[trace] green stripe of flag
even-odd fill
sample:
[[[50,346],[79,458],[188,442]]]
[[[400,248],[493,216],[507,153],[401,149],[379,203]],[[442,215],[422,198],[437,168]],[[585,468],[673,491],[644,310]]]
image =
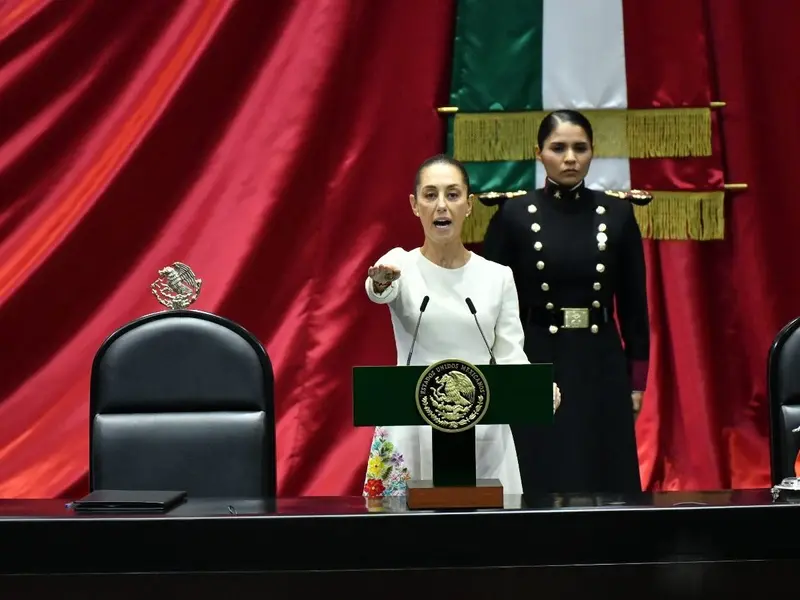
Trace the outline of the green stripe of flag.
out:
[[[458,0],[453,49],[450,104],[463,112],[542,110],[542,56],[543,0]],[[535,161],[504,162],[466,163],[474,192],[531,190],[535,187]],[[448,119],[447,152],[453,155],[453,115]]]
[[[458,0],[457,4],[450,100],[462,112],[482,112],[496,110],[542,110],[542,42],[543,0]]]

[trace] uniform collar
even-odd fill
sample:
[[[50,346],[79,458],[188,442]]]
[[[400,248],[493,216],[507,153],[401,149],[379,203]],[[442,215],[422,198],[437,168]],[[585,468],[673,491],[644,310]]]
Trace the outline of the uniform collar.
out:
[[[544,191],[547,196],[557,199],[570,200],[580,199],[581,197],[585,197],[588,195],[584,193],[585,189],[585,179],[573,186],[568,187],[557,183],[551,179],[547,177],[544,188]]]

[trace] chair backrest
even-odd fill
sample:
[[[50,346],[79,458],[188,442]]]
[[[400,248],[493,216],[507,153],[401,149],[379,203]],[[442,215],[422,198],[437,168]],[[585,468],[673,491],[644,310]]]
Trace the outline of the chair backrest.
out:
[[[795,465],[800,447],[800,431],[793,431],[800,427],[800,317],[785,326],[777,335],[770,349],[768,359],[768,398],[770,414],[770,440],[771,474],[773,485],[779,483],[783,478],[796,476]]]
[[[90,403],[90,489],[185,490],[190,497],[256,498],[276,496],[276,439],[273,368],[265,349],[251,333],[231,321],[213,314],[191,310],[171,310],[145,316],[118,329],[99,348],[92,365]]]

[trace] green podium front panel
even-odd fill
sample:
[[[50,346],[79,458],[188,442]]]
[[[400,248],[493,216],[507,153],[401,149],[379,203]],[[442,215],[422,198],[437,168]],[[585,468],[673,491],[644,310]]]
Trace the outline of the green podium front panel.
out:
[[[474,365],[485,377],[488,390],[489,403],[480,424],[528,424],[552,422],[552,364],[523,364],[519,365]],[[416,396],[418,384],[427,366],[380,366],[376,367],[356,367],[353,372],[354,426],[403,426],[427,424],[418,411]],[[462,432],[444,432],[437,429],[432,430],[432,455],[434,486],[475,486],[476,480],[475,427]]]
[[[475,365],[485,376],[489,391],[489,403],[487,411],[480,424],[531,424],[551,422],[553,417],[552,406],[553,369],[551,364],[517,364],[511,365]],[[427,366],[368,366],[353,368],[354,426],[426,425],[418,411],[416,401],[416,387]]]

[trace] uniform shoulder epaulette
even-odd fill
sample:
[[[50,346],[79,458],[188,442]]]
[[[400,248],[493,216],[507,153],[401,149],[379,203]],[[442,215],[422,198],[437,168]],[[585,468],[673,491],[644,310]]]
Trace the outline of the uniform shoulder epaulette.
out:
[[[640,206],[644,206],[648,204],[653,200],[653,196],[647,192],[640,190],[618,191],[610,190],[606,190],[604,194],[629,201],[632,203]]]
[[[516,190],[518,191],[504,192],[499,192],[491,191],[478,194],[478,198],[481,203],[487,206],[493,206],[501,203],[511,198],[526,195],[528,192],[524,190]]]

